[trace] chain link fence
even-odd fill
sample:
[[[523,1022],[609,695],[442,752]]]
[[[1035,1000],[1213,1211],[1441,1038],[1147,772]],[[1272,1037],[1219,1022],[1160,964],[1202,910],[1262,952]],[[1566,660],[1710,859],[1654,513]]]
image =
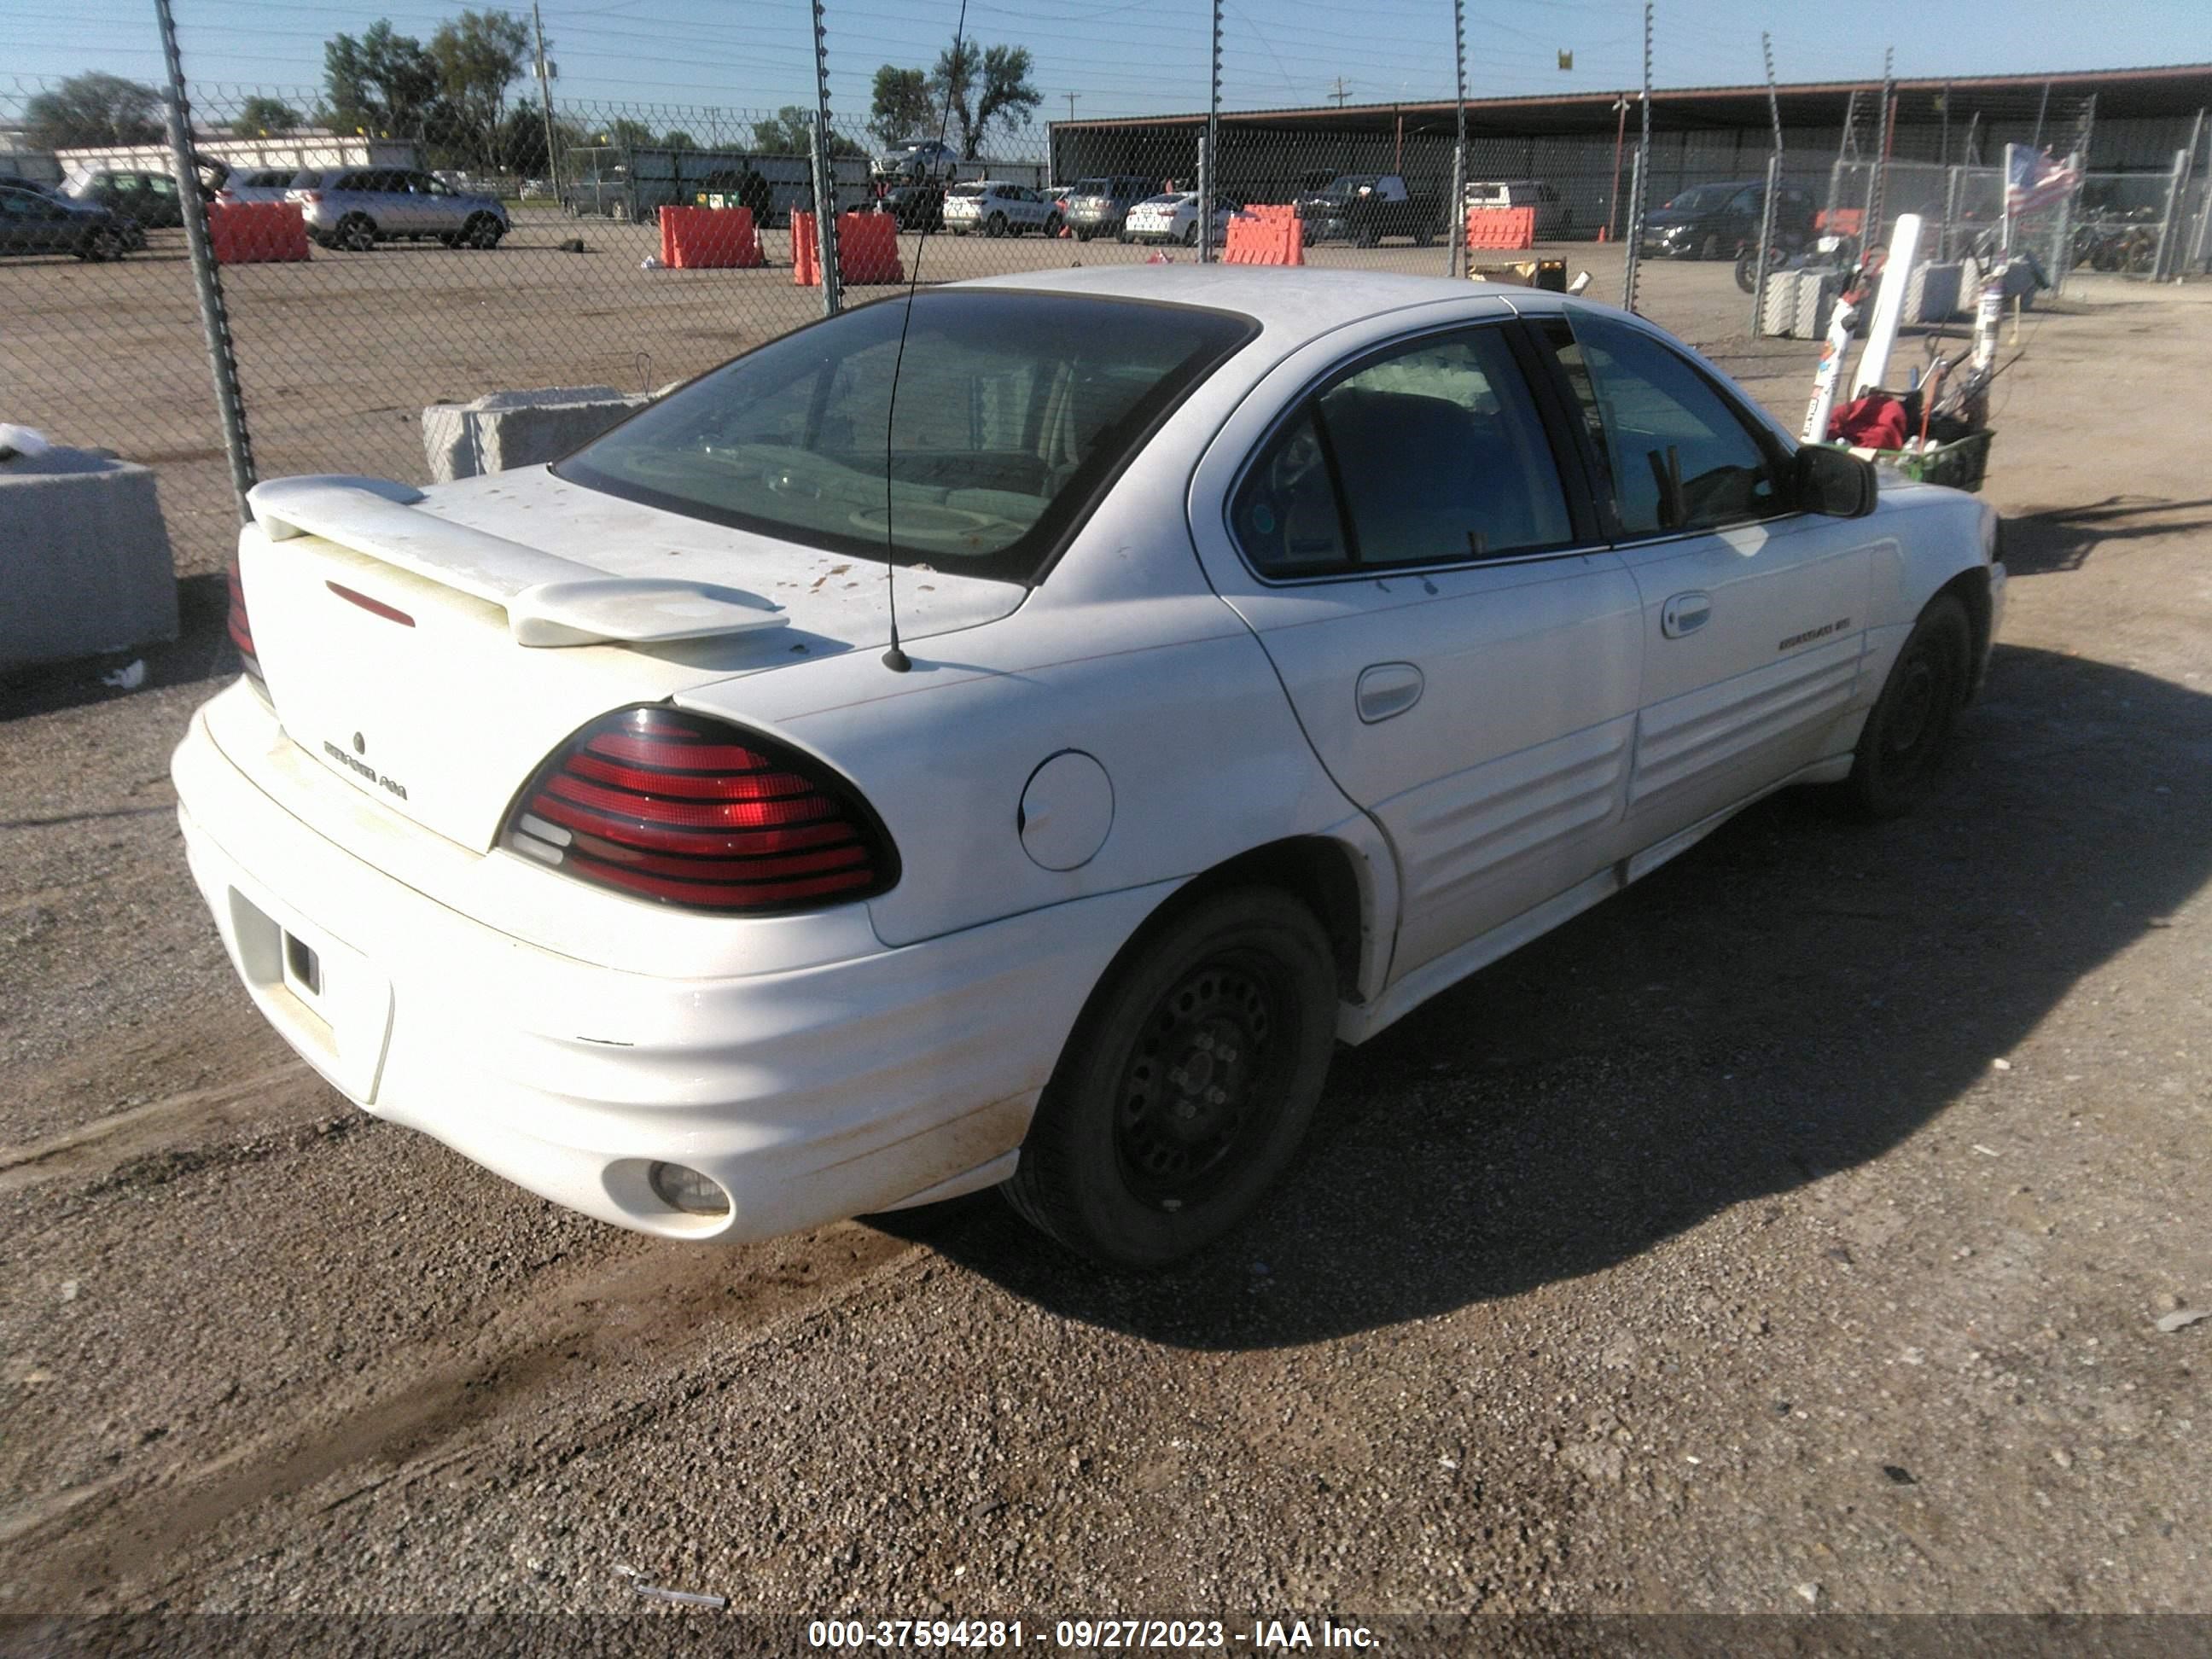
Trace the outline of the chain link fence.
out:
[[[334,86],[191,83],[191,166],[179,168],[161,130],[161,96],[100,142],[30,156],[30,184],[109,209],[118,242],[32,247],[0,289],[0,415],[156,466],[180,575],[218,571],[234,539],[238,509],[218,385],[232,373],[255,475],[342,471],[423,482],[434,473],[423,412],[494,392],[564,387],[645,395],[824,314],[925,283],[1079,264],[1218,258],[1240,218],[1267,208],[1296,218],[1297,258],[1310,264],[1443,274],[1524,254],[1467,251],[1461,229],[1469,204],[1530,208],[1537,244],[1629,242],[1624,293],[1636,296],[1637,212],[1759,184],[1774,155],[1765,131],[1662,131],[1639,143],[1642,110],[1625,94],[1603,133],[1467,133],[1449,102],[1449,12],[1437,9],[1443,95],[1357,125],[1310,108],[1114,118],[1000,119],[977,137],[937,107],[869,120],[830,110],[802,45],[718,24],[696,48],[710,58],[756,39],[775,76],[817,90],[813,102],[764,106],[563,97],[543,54],[491,99],[402,98],[388,86],[377,109],[332,110]],[[2002,170],[1983,163],[2002,124],[1968,126],[1960,162],[1898,155],[1872,89],[1854,97],[1843,136],[1792,133],[1772,172],[1784,202],[1930,218],[1942,257],[1957,258],[2001,219]],[[2141,215],[2157,210],[2153,267],[2166,275],[2204,268],[2208,196],[2203,174],[2088,179],[2079,214],[2027,222],[2056,274],[2119,253],[2132,270]],[[1165,27],[1150,14],[1127,26],[1096,21],[1085,73],[1139,99],[1157,51],[1187,67],[1204,52],[1201,30],[1156,42],[1135,35]],[[185,222],[206,203],[228,347],[210,349]],[[696,261],[677,245],[695,210],[744,210],[750,224],[738,257]],[[59,82],[0,77],[0,131],[66,91]],[[619,75],[630,66],[617,18],[574,27]],[[1720,246],[1661,240],[1644,256],[1733,260],[1755,231]],[[217,31],[186,18],[184,62],[228,60]],[[2033,131],[2086,137],[2087,112],[2037,107]],[[927,50],[889,14],[870,54]],[[270,8],[319,40],[331,20],[306,3]],[[649,50],[635,59],[672,82],[684,71]],[[0,174],[25,172],[25,155],[0,153]]]

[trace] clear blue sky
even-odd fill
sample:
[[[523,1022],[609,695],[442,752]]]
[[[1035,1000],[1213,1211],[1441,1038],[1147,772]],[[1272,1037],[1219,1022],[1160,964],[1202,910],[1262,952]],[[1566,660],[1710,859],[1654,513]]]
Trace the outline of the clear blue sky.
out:
[[[2212,60],[2212,0],[2094,0],[2094,3],[2031,4],[2017,0],[1660,0],[1655,33],[1655,86],[1748,82],[1762,78],[1759,33],[1771,32],[1780,80],[1878,78],[1885,46],[1893,44],[1900,76],[2123,67]],[[811,31],[804,0],[714,6],[692,0],[543,0],[562,98],[617,104],[771,106],[811,99]],[[1453,85],[1449,0],[1226,0],[1224,107],[1245,108],[1323,101],[1340,82],[1352,102],[1449,97]],[[970,38],[1029,46],[1046,102],[1038,117],[1088,116],[1204,107],[1209,5],[1202,0],[970,0]],[[1640,76],[1641,0],[1469,0],[1467,69],[1471,95],[1604,90],[1636,85]],[[320,88],[323,40],[339,29],[356,33],[381,16],[424,40],[460,6],[413,0],[383,5],[346,0],[177,0],[187,75],[197,82],[268,89]],[[161,75],[151,0],[0,0],[0,109],[13,109],[40,78],[100,69],[152,81]],[[958,0],[832,0],[828,21],[833,102],[840,118],[866,118],[870,76],[883,62],[926,66],[951,36]],[[1574,51],[1572,71],[1555,67],[1559,49]]]

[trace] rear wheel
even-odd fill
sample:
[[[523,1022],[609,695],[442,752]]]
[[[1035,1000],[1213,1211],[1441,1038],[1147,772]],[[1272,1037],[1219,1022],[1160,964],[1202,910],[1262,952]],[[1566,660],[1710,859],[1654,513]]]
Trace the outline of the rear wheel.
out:
[[[102,262],[112,259],[120,260],[125,250],[124,238],[112,228],[102,226],[93,230],[80,246],[78,252],[80,258],[88,262]]]
[[[1096,233],[1092,229],[1086,228],[1078,228],[1074,234],[1076,240],[1086,243],[1092,240]]]
[[[1063,228],[1062,220],[1057,212],[1048,215],[1043,227],[1043,234],[1047,238],[1056,239],[1061,235]]]
[[[1893,665],[1860,738],[1850,773],[1841,787],[1844,805],[1856,816],[1876,821],[1907,812],[1932,792],[1960,710],[1964,705],[1971,671],[1972,641],[1971,624],[1965,607],[1956,597],[1941,593],[1924,609]]]
[[[1122,960],[1092,995],[1043,1095],[1006,1195],[1022,1215],[1075,1250],[1109,1267],[1155,1268],[1204,1247],[1240,1223],[1291,1160],[1308,1127],[1333,1052],[1337,988],[1328,938],[1308,908],[1279,890],[1247,887],[1198,901]]]
[[[364,215],[349,215],[341,220],[331,238],[334,246],[355,252],[367,252],[374,249],[377,234],[374,222]]]
[[[985,230],[987,236],[994,239],[1002,238],[1007,234],[1008,222],[1003,214],[994,213],[986,221]]]
[[[1189,248],[1196,246],[1200,239],[1200,227],[1195,220],[1186,228],[1182,239],[1183,245]]]

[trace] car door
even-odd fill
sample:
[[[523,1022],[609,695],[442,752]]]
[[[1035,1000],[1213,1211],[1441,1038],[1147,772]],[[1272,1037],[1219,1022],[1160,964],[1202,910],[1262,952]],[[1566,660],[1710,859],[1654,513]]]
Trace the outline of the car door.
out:
[[[1672,343],[1628,320],[1577,308],[1534,326],[1584,417],[1589,454],[1619,553],[1638,586],[1643,614],[1642,685],[1626,821],[1628,843],[1642,848],[1694,824],[1844,746],[1857,680],[1876,533],[1872,520],[1826,518],[1794,510],[1789,447]]]
[[[0,189],[0,252],[39,252],[47,222],[43,205],[27,192]]]
[[[1337,785],[1382,826],[1396,854],[1402,898],[1391,975],[1401,978],[1601,871],[1613,854],[1637,712],[1640,612],[1635,582],[1598,538],[1591,503],[1561,475],[1560,450],[1573,441],[1555,404],[1547,415],[1531,389],[1509,319],[1400,337],[1330,368],[1304,388],[1255,450],[1232,421],[1223,437],[1250,459],[1228,495],[1225,534],[1238,559],[1210,559],[1216,585],[1267,650],[1307,735]],[[1220,473],[1212,452],[1197,488]]]

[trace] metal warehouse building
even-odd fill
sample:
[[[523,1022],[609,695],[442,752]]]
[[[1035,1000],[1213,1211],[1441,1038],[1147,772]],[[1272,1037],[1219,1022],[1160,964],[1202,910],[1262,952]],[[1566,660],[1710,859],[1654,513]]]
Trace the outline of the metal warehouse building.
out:
[[[1890,83],[1889,131],[1885,141],[1882,82],[1792,83],[1775,89],[1787,173],[1796,181],[1822,190],[1839,155],[1897,161],[1995,167],[2008,143],[2033,143],[2065,155],[2086,139],[2088,168],[2118,206],[2161,190],[2178,152],[2198,142],[2201,113],[2212,101],[2212,64],[2043,75],[1901,80]],[[1419,188],[1445,190],[1451,174],[1455,106],[1449,101],[1223,112],[1218,143],[1222,192],[1247,201],[1286,200],[1304,177],[1319,173],[1397,172]],[[1567,202],[1572,234],[1594,236],[1631,191],[1626,163],[1640,125],[1639,96],[1634,90],[1468,101],[1468,179],[1540,179]],[[1656,204],[1692,184],[1759,177],[1774,145],[1768,88],[1754,85],[1653,90],[1650,100],[1652,150],[1647,200]],[[1052,123],[1048,129],[1054,178],[1062,182],[1116,173],[1188,184],[1194,179],[1206,116],[1200,114]]]

